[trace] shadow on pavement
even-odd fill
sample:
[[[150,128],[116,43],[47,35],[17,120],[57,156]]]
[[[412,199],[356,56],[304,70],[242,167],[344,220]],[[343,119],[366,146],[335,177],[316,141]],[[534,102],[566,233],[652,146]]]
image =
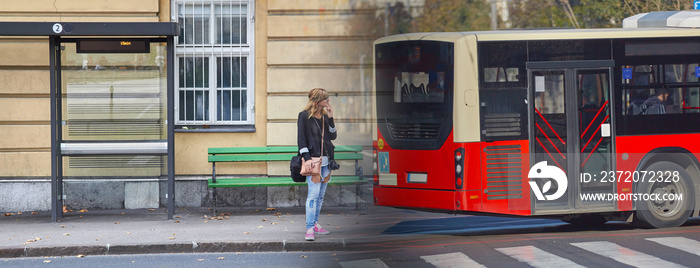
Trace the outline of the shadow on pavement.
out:
[[[441,218],[418,220],[407,220],[396,224],[384,230],[382,234],[396,235],[409,234],[434,234],[460,236],[478,236],[483,235],[537,233],[562,232],[597,231],[611,231],[628,230],[637,229],[628,222],[613,221],[600,225],[593,224],[589,226],[583,225],[576,225],[563,222],[559,220],[532,218],[514,218],[482,216],[456,216],[451,218]],[[700,225],[700,219],[694,218],[689,220],[682,226],[696,226]]]

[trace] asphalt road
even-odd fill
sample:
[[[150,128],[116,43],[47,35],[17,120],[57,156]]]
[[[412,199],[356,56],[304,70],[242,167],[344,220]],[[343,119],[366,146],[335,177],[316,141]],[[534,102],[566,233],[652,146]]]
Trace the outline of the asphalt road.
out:
[[[409,219],[400,221],[383,231],[384,239],[377,242],[351,246],[348,250],[339,252],[254,252],[234,253],[122,255],[0,259],[0,267],[197,267],[425,267],[697,267],[700,262],[700,219],[692,219],[683,227],[662,229],[637,229],[625,222],[611,222],[601,226],[579,227],[553,220],[522,218],[505,218],[474,216],[448,216],[437,214],[433,219]]]

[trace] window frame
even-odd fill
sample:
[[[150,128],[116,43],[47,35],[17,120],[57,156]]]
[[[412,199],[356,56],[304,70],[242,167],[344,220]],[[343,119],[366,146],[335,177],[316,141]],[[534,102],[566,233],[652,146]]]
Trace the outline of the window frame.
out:
[[[255,32],[254,18],[255,9],[253,0],[203,0],[199,1],[187,0],[172,0],[171,16],[173,21],[179,21],[179,10],[181,6],[209,6],[209,22],[208,33],[209,37],[206,43],[179,44],[179,37],[175,37],[175,55],[176,59],[173,64],[177,74],[175,82],[175,124],[177,129],[196,129],[202,126],[205,130],[211,127],[234,127],[233,131],[237,131],[236,127],[243,126],[247,133],[255,123],[255,68],[254,64]],[[236,87],[219,88],[217,84],[217,78],[220,73],[217,58],[237,57],[246,58],[241,63],[245,64],[245,87],[239,87],[246,93],[245,100],[240,100],[246,107],[241,107],[245,120],[218,120],[217,113],[221,108],[217,100],[218,92],[229,90],[236,90]],[[246,42],[232,43],[228,44],[222,43],[217,43],[216,31],[222,31],[216,23],[217,16],[215,5],[246,6],[246,13],[244,17],[247,21],[245,29]],[[208,87],[202,88],[194,88],[180,87],[180,59],[189,57],[200,58],[208,58]],[[208,105],[206,113],[208,113],[208,120],[186,120],[186,118],[180,118],[180,110],[185,108],[180,107],[180,91],[195,90],[208,92]]]

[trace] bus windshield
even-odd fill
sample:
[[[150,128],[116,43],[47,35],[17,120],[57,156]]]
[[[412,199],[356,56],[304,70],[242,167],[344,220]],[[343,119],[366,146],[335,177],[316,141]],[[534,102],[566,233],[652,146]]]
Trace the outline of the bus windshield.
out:
[[[380,44],[375,47],[376,71],[377,111],[380,131],[390,145],[395,148],[418,149],[439,148],[449,134],[451,127],[453,74],[454,64],[453,47],[452,43],[434,41],[405,41]]]

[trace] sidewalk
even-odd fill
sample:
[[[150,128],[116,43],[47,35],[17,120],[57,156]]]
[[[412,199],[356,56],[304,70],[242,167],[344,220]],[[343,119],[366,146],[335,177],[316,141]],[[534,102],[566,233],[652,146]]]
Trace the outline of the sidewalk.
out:
[[[60,223],[51,223],[49,212],[13,214],[0,215],[0,225],[2,229],[0,237],[0,258],[17,257],[61,256],[120,254],[218,252],[302,251],[334,251],[347,250],[354,245],[380,241],[390,235],[381,233],[406,218],[417,219],[440,218],[446,215],[370,206],[363,214],[353,208],[323,208],[320,222],[330,235],[316,235],[316,241],[304,241],[305,215],[303,207],[291,208],[219,208],[216,217],[209,208],[178,208],[174,220],[167,220],[167,212],[162,209],[91,211],[66,213]]]

